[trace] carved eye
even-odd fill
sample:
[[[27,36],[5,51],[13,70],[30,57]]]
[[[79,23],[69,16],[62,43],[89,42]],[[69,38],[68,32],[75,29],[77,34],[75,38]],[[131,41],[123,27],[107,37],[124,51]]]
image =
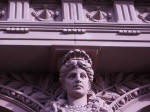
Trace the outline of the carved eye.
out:
[[[76,77],[76,73],[72,73],[70,74],[69,74],[67,78],[72,79],[74,79]]]
[[[88,76],[86,74],[82,72],[80,75],[81,78],[86,78]]]

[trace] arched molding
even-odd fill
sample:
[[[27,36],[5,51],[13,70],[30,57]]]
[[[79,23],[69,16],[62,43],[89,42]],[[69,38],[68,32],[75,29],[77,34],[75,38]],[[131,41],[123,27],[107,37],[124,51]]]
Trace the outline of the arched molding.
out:
[[[5,111],[3,112],[28,112],[26,111],[18,106],[17,106],[14,104],[10,102],[5,100],[5,99],[0,96],[0,112],[1,110],[1,109]]]
[[[139,110],[141,110],[149,105],[150,105],[150,94],[146,94],[148,95],[145,95],[139,98],[137,98],[130,102],[121,109],[123,112],[132,112],[130,111],[135,112],[144,112]]]
[[[42,109],[44,109],[44,107],[38,102],[34,99],[21,92],[6,86],[0,85],[0,106],[7,108],[13,111],[14,112],[38,112]]]
[[[127,112],[131,111],[134,112],[138,111],[143,108],[149,105],[150,105],[150,84],[146,85],[143,86],[139,87],[138,87],[132,90],[121,96],[114,101],[110,104],[111,108],[116,112],[117,111],[123,112]]]

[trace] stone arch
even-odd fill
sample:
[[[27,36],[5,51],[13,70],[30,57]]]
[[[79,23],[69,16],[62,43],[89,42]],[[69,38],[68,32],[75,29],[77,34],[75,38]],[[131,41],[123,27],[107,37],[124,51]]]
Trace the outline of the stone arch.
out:
[[[7,108],[0,106],[0,112],[12,112],[14,111],[10,110]]]
[[[145,95],[139,98],[137,98],[127,104],[121,108],[120,107],[121,112],[147,112],[143,110],[145,109],[143,108],[145,108],[150,105],[150,94],[146,95]]]
[[[138,87],[132,90],[121,96],[111,103],[110,105],[115,112],[141,112],[143,108],[144,108],[150,105],[150,84],[146,85],[143,86],[139,87]]]
[[[149,112],[150,110],[150,105],[147,106],[139,110],[138,112]]]
[[[5,112],[38,112],[42,109],[44,109],[44,107],[37,101],[31,97],[27,95],[22,92],[6,86],[2,85],[0,85],[0,107],[5,110],[7,111]]]
[[[29,112],[24,109],[13,103],[6,100],[4,99],[6,98],[0,98],[0,112]]]

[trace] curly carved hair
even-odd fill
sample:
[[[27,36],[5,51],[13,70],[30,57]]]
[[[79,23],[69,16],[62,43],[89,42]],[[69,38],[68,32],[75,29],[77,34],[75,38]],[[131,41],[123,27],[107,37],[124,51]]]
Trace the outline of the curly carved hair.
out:
[[[61,83],[63,83],[65,76],[72,70],[76,68],[80,68],[86,71],[90,82],[92,83],[94,78],[94,72],[92,68],[92,63],[91,59],[85,51],[77,49],[73,50],[70,51],[66,54],[62,63],[62,65],[59,72],[60,72],[59,77]]]

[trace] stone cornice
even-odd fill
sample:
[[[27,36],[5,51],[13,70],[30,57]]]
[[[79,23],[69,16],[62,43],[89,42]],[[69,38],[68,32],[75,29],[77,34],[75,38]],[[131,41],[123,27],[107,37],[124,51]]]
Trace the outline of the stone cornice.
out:
[[[42,31],[57,32],[73,33],[77,33],[94,32],[96,33],[101,32],[106,32],[117,33],[122,35],[123,34],[131,35],[135,35],[143,33],[150,33],[150,29],[149,31],[150,25],[148,24],[117,24],[113,23],[109,24],[103,23],[96,24],[98,23],[36,23],[26,22],[22,23],[6,22],[0,22],[0,30],[12,33],[27,33],[31,31],[39,31],[44,32]]]

